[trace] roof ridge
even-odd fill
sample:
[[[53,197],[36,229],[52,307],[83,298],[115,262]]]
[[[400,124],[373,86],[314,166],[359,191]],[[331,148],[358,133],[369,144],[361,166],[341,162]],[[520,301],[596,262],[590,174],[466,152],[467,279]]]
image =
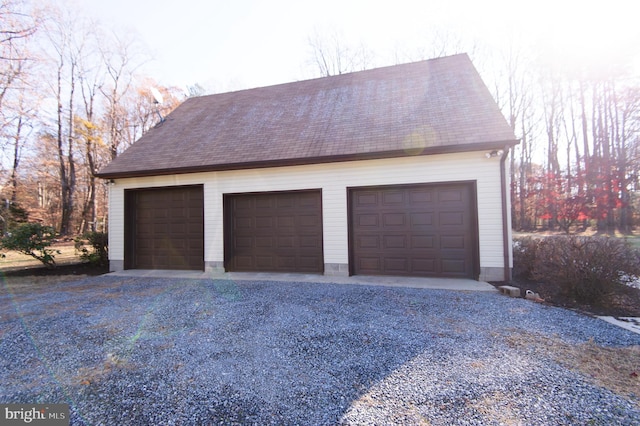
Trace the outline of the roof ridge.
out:
[[[237,94],[254,90],[276,88],[287,85],[310,82],[329,79],[337,79],[341,77],[360,75],[402,67],[417,66],[422,64],[438,62],[439,61],[452,60],[457,57],[466,58],[471,64],[471,60],[466,52],[415,61],[386,65],[370,68],[325,76],[321,76],[301,79],[292,81],[241,89],[215,93],[196,97],[194,98],[203,98],[228,94]]]

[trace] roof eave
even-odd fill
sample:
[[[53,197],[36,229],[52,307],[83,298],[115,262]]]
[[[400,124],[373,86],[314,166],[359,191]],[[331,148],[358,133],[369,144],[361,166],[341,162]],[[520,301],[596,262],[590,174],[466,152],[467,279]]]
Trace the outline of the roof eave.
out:
[[[156,176],[209,172],[266,168],[289,166],[294,166],[365,160],[407,157],[479,151],[516,146],[520,141],[517,139],[478,143],[429,147],[423,149],[419,152],[415,149],[351,154],[335,156],[309,157],[246,162],[170,168],[96,173],[97,178],[107,179],[134,178]]]

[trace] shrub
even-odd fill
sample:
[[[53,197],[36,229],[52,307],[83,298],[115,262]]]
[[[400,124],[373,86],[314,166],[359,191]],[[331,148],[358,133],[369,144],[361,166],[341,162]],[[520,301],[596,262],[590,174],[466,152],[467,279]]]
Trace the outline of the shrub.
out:
[[[529,279],[532,277],[535,266],[537,246],[540,238],[526,237],[521,237],[519,238],[514,238],[513,245],[513,267],[514,265],[513,273],[514,277]]]
[[[518,270],[530,271],[528,277],[544,282],[558,285],[564,294],[584,303],[595,303],[603,301],[617,285],[624,284],[634,276],[640,275],[640,261],[639,254],[625,240],[607,237],[553,236],[539,239],[535,241],[519,245],[527,248],[514,250],[514,270],[518,261],[522,261],[523,265],[518,266]],[[527,252],[515,255],[520,250]]]
[[[16,251],[36,258],[49,268],[55,268],[55,264],[54,253],[61,253],[57,250],[49,249],[56,235],[54,228],[42,225],[38,223],[24,223],[13,229],[13,231],[2,238],[0,242],[3,249]]]
[[[80,253],[80,258],[84,261],[88,262],[96,266],[106,266],[108,263],[108,234],[103,232],[88,232],[83,235],[75,239],[75,247]],[[92,248],[90,249],[86,248],[87,243]]]

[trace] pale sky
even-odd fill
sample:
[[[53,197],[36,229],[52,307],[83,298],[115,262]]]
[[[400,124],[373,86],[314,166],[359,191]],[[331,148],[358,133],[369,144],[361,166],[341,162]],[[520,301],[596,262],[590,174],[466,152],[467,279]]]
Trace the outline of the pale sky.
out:
[[[566,58],[567,49],[575,53],[571,60],[601,57],[612,52],[624,52],[639,59],[640,33],[636,20],[638,8],[633,1],[547,0],[532,1],[502,0],[396,0],[392,1],[338,0],[308,1],[294,0],[84,0],[79,3],[85,14],[98,19],[107,27],[137,32],[153,59],[143,70],[162,84],[184,87],[198,83],[222,91],[262,86],[310,78],[308,38],[316,31],[324,32],[337,31],[351,44],[362,43],[377,54],[377,65],[393,65],[393,52],[414,52],[421,48],[427,48],[428,38],[435,30],[452,34],[471,45],[471,39],[492,47],[512,40],[556,51],[558,58]]]

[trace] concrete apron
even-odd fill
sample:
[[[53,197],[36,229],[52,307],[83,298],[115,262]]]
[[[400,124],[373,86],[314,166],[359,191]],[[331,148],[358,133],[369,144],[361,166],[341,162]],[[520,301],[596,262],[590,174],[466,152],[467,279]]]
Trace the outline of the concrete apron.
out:
[[[485,282],[468,279],[448,278],[430,278],[378,276],[331,276],[312,274],[282,273],[223,272],[184,271],[171,270],[124,270],[110,273],[111,276],[193,279],[221,279],[239,281],[263,281],[286,282],[308,282],[378,286],[452,290],[465,291],[497,291],[495,287]]]

